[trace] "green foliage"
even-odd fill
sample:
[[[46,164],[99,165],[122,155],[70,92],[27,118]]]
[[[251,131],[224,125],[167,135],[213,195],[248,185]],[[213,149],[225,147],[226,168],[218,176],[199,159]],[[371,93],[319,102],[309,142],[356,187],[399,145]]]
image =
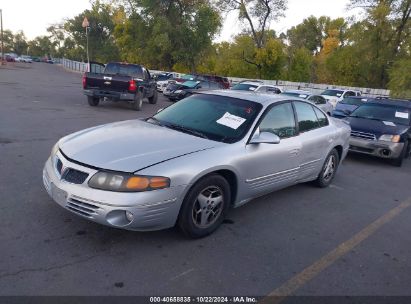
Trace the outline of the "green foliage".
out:
[[[411,98],[411,56],[400,60],[395,63],[389,72],[390,80],[387,87],[391,90],[391,94],[393,97],[404,98]]]
[[[309,49],[302,47],[295,50],[291,56],[290,61],[288,73],[288,78],[290,81],[301,82],[311,82],[312,75],[312,67],[314,59]]]

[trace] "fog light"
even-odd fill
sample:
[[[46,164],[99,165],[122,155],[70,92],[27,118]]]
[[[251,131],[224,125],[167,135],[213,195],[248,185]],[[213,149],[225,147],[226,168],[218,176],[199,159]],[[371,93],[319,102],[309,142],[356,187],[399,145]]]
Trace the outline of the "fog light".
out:
[[[133,221],[134,217],[133,213],[129,212],[130,211],[125,211],[125,214],[128,221],[131,222]]]

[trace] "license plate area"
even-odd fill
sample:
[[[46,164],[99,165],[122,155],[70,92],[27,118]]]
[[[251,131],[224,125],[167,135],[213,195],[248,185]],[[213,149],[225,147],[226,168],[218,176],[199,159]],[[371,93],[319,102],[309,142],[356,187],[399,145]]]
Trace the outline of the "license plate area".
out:
[[[51,191],[52,197],[57,203],[61,205],[65,205],[67,201],[67,196],[68,196],[66,191],[62,190],[57,187],[52,183],[51,184]]]

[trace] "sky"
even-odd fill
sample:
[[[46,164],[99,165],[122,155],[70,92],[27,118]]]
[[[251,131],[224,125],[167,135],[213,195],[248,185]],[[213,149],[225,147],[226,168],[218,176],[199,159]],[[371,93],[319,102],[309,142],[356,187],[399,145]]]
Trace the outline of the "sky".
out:
[[[4,29],[9,29],[15,32],[19,30],[23,30],[29,40],[37,36],[47,34],[46,30],[48,26],[60,22],[64,19],[71,18],[85,10],[91,7],[89,0],[21,0],[17,2],[10,0],[0,0],[0,8],[3,12],[3,25]],[[356,11],[347,11],[346,7],[350,0],[288,0],[288,9],[285,13],[285,17],[271,24],[271,28],[275,29],[277,33],[285,32],[289,28],[300,23],[306,18],[311,15],[318,17],[324,15],[334,18],[341,17],[346,17],[354,15]],[[235,14],[230,14],[225,18],[222,30],[216,41],[230,40],[233,36],[241,31],[241,24],[237,19]]]

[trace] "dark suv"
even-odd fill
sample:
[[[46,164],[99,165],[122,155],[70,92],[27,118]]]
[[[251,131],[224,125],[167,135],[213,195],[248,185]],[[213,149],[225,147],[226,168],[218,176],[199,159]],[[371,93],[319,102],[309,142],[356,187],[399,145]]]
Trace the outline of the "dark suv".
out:
[[[404,159],[410,157],[411,153],[411,102],[404,100],[386,100],[382,99],[369,101],[361,105],[348,116],[344,119],[351,125],[350,151],[360,153],[366,154],[388,159],[396,166],[401,166]]]

